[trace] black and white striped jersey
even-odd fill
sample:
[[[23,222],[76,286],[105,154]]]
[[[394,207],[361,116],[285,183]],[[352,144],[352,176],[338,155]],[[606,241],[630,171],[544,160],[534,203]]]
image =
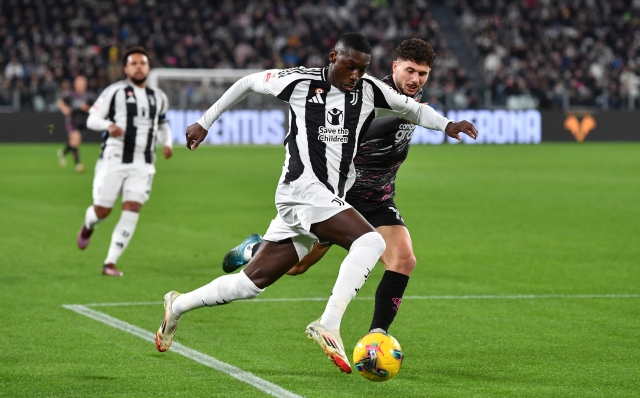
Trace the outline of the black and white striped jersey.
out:
[[[157,141],[166,146],[172,146],[172,138],[166,115],[168,108],[168,99],[164,92],[157,88],[141,88],[131,83],[127,79],[108,86],[101,94],[92,107],[87,122],[87,127],[94,130],[103,131],[103,140],[101,156],[106,152],[113,153],[121,153],[123,163],[142,163],[153,164],[155,160],[155,146]],[[109,136],[106,131],[113,122],[125,132],[124,136],[114,137]]]
[[[376,108],[381,116],[392,115],[405,118],[430,129],[443,130],[450,121],[426,105],[417,103],[411,98],[400,94],[381,81],[365,74],[351,92],[342,92],[327,81],[328,67],[308,69],[300,67],[283,70],[269,70],[247,76],[234,84],[207,112],[198,122],[203,128],[208,129],[220,115],[252,92],[271,95],[289,103],[290,121],[289,131],[285,139],[286,157],[281,182],[291,182],[303,176],[317,179],[336,195],[342,199],[355,180],[353,159],[360,142],[361,133],[366,130],[376,115]]]

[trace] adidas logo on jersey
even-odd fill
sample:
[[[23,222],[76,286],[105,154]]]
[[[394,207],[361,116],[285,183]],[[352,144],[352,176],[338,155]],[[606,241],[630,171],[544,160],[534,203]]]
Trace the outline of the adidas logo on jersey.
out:
[[[307,101],[311,103],[321,104],[325,104],[324,99],[323,101],[322,94],[324,93],[324,89],[320,88],[316,88],[315,92],[315,96],[312,97]]]

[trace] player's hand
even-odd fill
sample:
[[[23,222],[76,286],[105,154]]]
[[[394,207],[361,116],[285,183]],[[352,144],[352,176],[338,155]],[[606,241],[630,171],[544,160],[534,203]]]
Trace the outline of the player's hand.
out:
[[[187,127],[186,132],[186,144],[189,149],[193,151],[199,146],[199,144],[203,142],[209,132],[203,128],[199,123],[195,123]]]
[[[108,129],[108,134],[112,137],[116,137],[124,135],[124,130],[115,124],[111,124]]]
[[[170,159],[172,156],[172,148],[169,146],[164,146],[163,150],[164,158],[166,159]]]
[[[445,134],[460,141],[461,139],[459,132],[463,133],[476,140],[478,134],[477,130],[473,124],[465,120],[459,122],[451,122],[446,126],[445,130]]]

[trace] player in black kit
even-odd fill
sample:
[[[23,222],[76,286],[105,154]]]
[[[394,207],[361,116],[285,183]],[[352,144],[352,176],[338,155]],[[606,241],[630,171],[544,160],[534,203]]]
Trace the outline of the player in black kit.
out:
[[[60,149],[57,153],[61,167],[67,167],[66,155],[70,152],[73,154],[76,171],[82,172],[86,169],[80,160],[79,149],[82,137],[82,131],[87,128],[86,123],[89,114],[89,110],[95,101],[96,97],[95,93],[87,90],[87,78],[83,76],[77,76],[74,81],[74,85],[73,89],[62,94],[61,98],[58,100],[57,105],[60,110],[66,117],[65,125],[68,135],[68,140],[64,149]]]
[[[410,235],[394,201],[395,193],[395,181],[398,170],[407,157],[415,125],[403,119],[392,116],[384,116],[379,113],[365,134],[354,161],[356,172],[356,182],[347,194],[346,199],[383,237],[386,243],[386,248],[380,259],[386,270],[377,288],[375,299],[375,307],[370,330],[387,332],[397,313],[411,273],[416,264]],[[397,91],[420,102],[423,88],[435,59],[435,53],[431,45],[422,40],[414,38],[403,41],[396,49],[397,57],[393,64],[393,73],[381,80]],[[260,234],[252,234],[240,245],[228,252],[223,261],[224,272],[231,272],[246,264],[257,251],[261,240]],[[318,242],[311,252],[289,271],[288,275],[297,275],[303,273],[322,258],[331,246],[329,242]]]

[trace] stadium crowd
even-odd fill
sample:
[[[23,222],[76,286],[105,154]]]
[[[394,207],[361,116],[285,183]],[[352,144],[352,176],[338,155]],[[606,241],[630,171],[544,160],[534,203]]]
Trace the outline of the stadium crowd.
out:
[[[519,1],[491,0],[452,0],[452,4],[460,19],[460,25],[473,41],[481,53],[487,86],[491,89],[494,102],[505,104],[508,96],[531,95],[537,99],[541,108],[560,108],[568,101],[571,105],[594,106],[612,109],[632,107],[637,100],[640,83],[640,0],[523,0]]]
[[[369,39],[373,48],[373,60],[369,73],[380,78],[389,73],[395,46],[402,40],[412,37],[424,38],[430,42],[438,55],[429,84],[429,101],[436,106],[460,87],[468,87],[466,71],[459,67],[457,58],[450,50],[424,0],[323,0],[319,1],[269,0],[260,2],[245,0],[223,0],[214,4],[205,0],[190,1],[152,0],[0,0],[0,72],[0,104],[27,110],[52,110],[61,91],[70,88],[70,81],[79,74],[88,76],[90,90],[98,91],[123,76],[119,57],[125,48],[140,44],[149,51],[152,67],[189,68],[250,68],[255,69],[282,68],[302,65],[313,67],[326,65],[328,53],[342,32],[359,31]]]
[[[448,45],[425,0],[325,0],[317,1],[271,0],[260,2],[245,0],[222,0],[214,6],[205,0],[192,1],[148,0],[0,0],[0,105],[23,110],[55,110],[55,102],[77,74],[88,76],[90,90],[98,91],[122,77],[119,56],[125,48],[139,44],[148,49],[153,67],[186,68],[282,68],[300,65],[311,67],[326,65],[328,51],[343,31],[358,31],[368,37],[373,47],[373,61],[369,73],[380,78],[389,72],[394,48],[401,40],[411,37],[426,38],[434,47],[438,56],[426,90],[426,99],[435,107],[442,106],[446,98],[457,98],[456,105],[473,108],[480,106],[480,96]],[[504,105],[509,97],[533,96],[542,108],[560,108],[568,104],[625,109],[638,98],[640,85],[640,0],[524,0],[516,2],[485,0],[448,0],[459,17],[460,25],[479,50],[487,88],[491,89],[493,104]]]

